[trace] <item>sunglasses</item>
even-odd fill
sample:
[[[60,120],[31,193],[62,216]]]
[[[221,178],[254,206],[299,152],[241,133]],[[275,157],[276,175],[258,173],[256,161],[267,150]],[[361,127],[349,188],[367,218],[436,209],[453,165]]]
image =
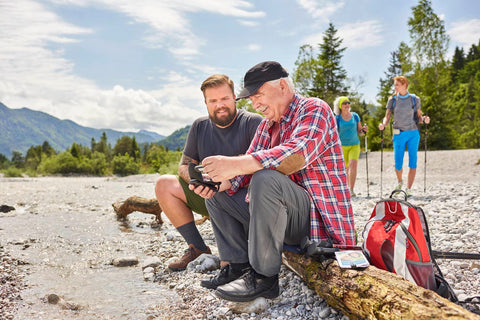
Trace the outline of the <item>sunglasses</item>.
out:
[[[342,103],[342,105],[346,104],[350,104],[350,102],[348,101],[346,101]]]

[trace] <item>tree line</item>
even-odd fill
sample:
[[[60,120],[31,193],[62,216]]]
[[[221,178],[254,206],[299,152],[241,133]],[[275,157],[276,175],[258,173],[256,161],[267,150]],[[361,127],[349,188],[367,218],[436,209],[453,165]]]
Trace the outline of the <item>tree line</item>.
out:
[[[452,60],[446,58],[449,42],[444,23],[433,10],[430,0],[419,0],[418,4],[412,8],[412,14],[408,21],[410,43],[401,42],[396,50],[390,53],[389,64],[379,82],[376,104],[365,103],[359,90],[364,79],[349,79],[342,63],[343,54],[348,48],[342,46],[343,39],[337,36],[337,30],[331,22],[324,33],[322,42],[316,47],[305,45],[300,47],[292,76],[296,89],[302,95],[323,98],[331,107],[336,96],[347,95],[352,103],[352,108],[370,128],[367,134],[370,151],[380,150],[382,138],[378,125],[384,116],[387,100],[393,93],[393,76],[404,75],[410,80],[409,91],[421,97],[421,108],[424,114],[428,114],[432,120],[429,125],[420,127],[423,142],[428,134],[428,149],[439,150],[470,148],[480,148],[480,73],[480,38],[478,44],[472,44],[467,52],[456,46]],[[58,154],[46,141],[40,146],[32,146],[24,156],[18,152],[14,152],[11,161],[0,153],[0,168],[5,174],[14,176],[26,172],[30,175],[71,174],[105,175],[112,174],[123,175],[141,173],[176,173],[181,151],[170,151],[162,145],[154,144],[144,144],[141,149],[135,139],[125,136],[119,139],[113,148],[108,144],[105,132],[98,143],[92,138],[90,147],[74,144],[67,150]],[[391,129],[384,132],[383,147],[392,148]],[[252,110],[249,100],[240,100],[236,107]]]
[[[111,175],[127,175],[143,173],[149,173],[172,174],[176,173],[181,156],[181,151],[171,151],[162,145],[153,143],[139,145],[134,137],[124,136],[118,139],[114,148],[108,141],[104,131],[98,142],[92,137],[90,146],[83,146],[74,142],[69,149],[58,153],[46,140],[42,145],[32,146],[28,149],[25,155],[17,151],[13,151],[11,161],[4,155],[0,153],[0,169],[7,177],[18,177],[25,173],[30,176],[45,175],[73,175],[71,174],[100,176]]]

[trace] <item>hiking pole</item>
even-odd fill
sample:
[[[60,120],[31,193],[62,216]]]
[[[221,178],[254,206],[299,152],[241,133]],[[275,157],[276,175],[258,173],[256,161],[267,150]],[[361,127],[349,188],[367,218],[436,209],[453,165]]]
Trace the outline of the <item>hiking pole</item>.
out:
[[[364,130],[365,138],[365,147],[366,165],[366,169],[367,187],[367,197],[369,197],[369,186],[368,169],[368,155],[367,138],[367,134]],[[366,122],[365,124],[364,122],[364,126],[367,126]]]
[[[432,250],[432,254],[434,258],[441,259],[459,259],[476,260],[480,260],[480,253],[473,253],[453,252],[448,252],[438,251]]]
[[[426,193],[426,178],[427,160],[427,134],[428,124],[424,123],[425,127],[425,140],[424,149],[425,153],[424,160],[424,193]]]
[[[381,181],[380,198],[382,198],[383,192],[383,146],[384,142],[383,135],[383,130],[381,130],[381,172],[380,179]]]

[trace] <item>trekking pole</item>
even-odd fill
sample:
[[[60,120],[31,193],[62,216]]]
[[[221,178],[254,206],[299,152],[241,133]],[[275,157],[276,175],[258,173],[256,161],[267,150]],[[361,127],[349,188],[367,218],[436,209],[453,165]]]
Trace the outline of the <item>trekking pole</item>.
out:
[[[368,168],[368,151],[367,138],[367,134],[364,130],[365,138],[365,147],[366,165],[366,169],[367,187],[367,197],[369,197],[369,185]],[[365,124],[364,122],[364,126],[367,126],[366,122]]]
[[[380,179],[381,181],[380,198],[382,198],[383,192],[383,146],[384,142],[383,135],[383,130],[381,130],[381,172]]]
[[[426,178],[427,160],[427,134],[428,124],[424,123],[425,127],[425,140],[424,149],[425,153],[424,160],[424,193],[426,193]]]

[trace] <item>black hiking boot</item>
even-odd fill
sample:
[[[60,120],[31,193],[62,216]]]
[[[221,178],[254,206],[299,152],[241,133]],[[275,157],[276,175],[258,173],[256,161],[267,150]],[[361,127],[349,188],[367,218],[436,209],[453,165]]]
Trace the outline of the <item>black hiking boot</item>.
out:
[[[237,279],[245,273],[246,269],[250,268],[249,263],[232,263],[226,265],[222,267],[217,275],[213,277],[201,281],[201,286],[210,289],[215,289],[219,286],[226,284]]]
[[[254,271],[251,267],[243,276],[236,280],[218,287],[214,293],[219,297],[230,301],[243,302],[251,301],[259,297],[271,299],[275,298],[279,296],[279,281],[278,274],[270,277],[263,276]]]

